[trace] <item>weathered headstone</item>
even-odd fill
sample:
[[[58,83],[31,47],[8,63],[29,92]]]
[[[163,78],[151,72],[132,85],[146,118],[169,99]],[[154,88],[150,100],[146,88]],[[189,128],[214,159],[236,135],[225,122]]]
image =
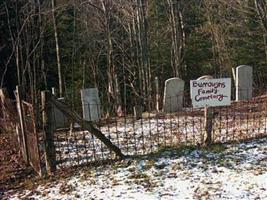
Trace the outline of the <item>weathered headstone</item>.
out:
[[[101,115],[100,108],[100,102],[98,90],[97,88],[89,88],[87,89],[82,89],[81,92],[82,107],[83,111],[83,116],[84,120],[91,121],[95,121],[99,120]]]
[[[54,125],[55,128],[57,129],[61,128],[65,128],[69,127],[70,123],[67,117],[53,104],[52,111],[52,117]],[[58,98],[57,100],[64,103],[64,98]]]
[[[253,71],[251,66],[241,65],[236,68],[236,84],[235,82],[236,90],[236,101],[243,100],[250,100],[252,97],[252,93],[253,75]]]
[[[212,79],[214,78],[210,75],[204,75],[200,77],[196,80],[207,80]]]
[[[70,124],[70,123],[67,117],[53,104],[52,109],[52,120],[54,128],[58,129],[61,128],[68,128]],[[52,93],[56,98],[57,96],[56,88],[54,87],[51,88]],[[64,100],[65,101],[63,97],[59,98],[56,99],[64,104]]]
[[[175,112],[181,110],[183,106],[184,88],[184,82],[182,79],[178,78],[171,78],[165,81],[164,95],[163,106],[163,111],[166,112]]]

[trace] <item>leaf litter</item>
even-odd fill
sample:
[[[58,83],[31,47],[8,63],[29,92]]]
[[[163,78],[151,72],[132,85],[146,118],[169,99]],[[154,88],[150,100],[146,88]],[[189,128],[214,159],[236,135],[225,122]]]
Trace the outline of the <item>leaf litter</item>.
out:
[[[267,199],[267,139],[261,139],[243,143],[235,144],[215,145],[210,148],[192,148],[170,149],[163,151],[157,155],[129,159],[114,163],[108,166],[101,166],[87,170],[83,170],[68,178],[40,185],[36,188],[32,190],[14,191],[10,191],[5,195],[9,199],[66,199],[64,200],[73,199],[167,199],[165,200],[183,199]]]

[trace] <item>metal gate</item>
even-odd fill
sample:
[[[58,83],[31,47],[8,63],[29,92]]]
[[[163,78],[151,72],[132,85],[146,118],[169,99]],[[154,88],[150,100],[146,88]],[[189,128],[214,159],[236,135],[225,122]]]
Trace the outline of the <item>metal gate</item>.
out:
[[[27,153],[27,158],[29,163],[33,168],[39,175],[42,175],[41,164],[39,146],[39,141],[37,133],[35,116],[34,115],[34,110],[33,105],[28,103],[24,101],[22,101],[22,117],[24,122],[24,126],[25,146],[25,150]]]

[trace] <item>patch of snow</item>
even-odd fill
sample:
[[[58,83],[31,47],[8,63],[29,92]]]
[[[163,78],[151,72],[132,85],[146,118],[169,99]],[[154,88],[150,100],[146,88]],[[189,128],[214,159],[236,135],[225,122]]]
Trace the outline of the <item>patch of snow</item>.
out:
[[[27,190],[13,193],[5,194],[10,199],[20,199],[24,198],[37,199],[108,199],[162,199],[166,200],[187,199],[252,199],[267,199],[267,138],[246,143],[226,145],[219,151],[197,150],[191,150],[185,149],[180,151],[174,150],[168,150],[162,153],[158,156],[150,157],[146,156],[141,159],[127,160],[115,163],[111,166],[103,166],[95,168],[89,171],[82,171],[77,175],[70,178],[61,180],[56,183],[50,183],[45,185],[41,185],[31,192]]]
[[[136,120],[126,119],[126,120],[103,125],[100,129],[104,135],[110,139],[112,143],[118,146],[125,155],[142,155],[158,151],[160,148],[168,146],[177,147],[178,145],[187,144],[196,145],[203,144],[204,140],[204,116],[168,116],[170,117],[165,119],[153,118],[148,118]],[[98,160],[112,159],[116,156],[108,150],[102,142],[93,136],[87,131],[76,131],[71,134],[64,132],[57,133],[56,137],[58,138],[55,143],[58,163],[58,168],[63,168],[87,163]],[[257,135],[260,136],[267,135],[266,129],[267,125],[267,120],[265,116],[258,119],[242,117],[229,116],[216,117],[214,124],[213,137],[213,142],[220,142],[235,141],[241,139],[253,138]]]

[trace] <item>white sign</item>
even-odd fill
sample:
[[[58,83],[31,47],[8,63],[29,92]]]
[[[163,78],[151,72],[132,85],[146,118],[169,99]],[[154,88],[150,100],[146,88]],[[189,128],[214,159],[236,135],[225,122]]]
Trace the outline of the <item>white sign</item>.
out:
[[[219,79],[199,80],[191,80],[190,83],[191,98],[192,102],[194,108],[197,108],[209,106],[215,107],[216,106],[223,106],[230,105],[231,101],[231,79],[229,78],[222,78],[224,79]]]

